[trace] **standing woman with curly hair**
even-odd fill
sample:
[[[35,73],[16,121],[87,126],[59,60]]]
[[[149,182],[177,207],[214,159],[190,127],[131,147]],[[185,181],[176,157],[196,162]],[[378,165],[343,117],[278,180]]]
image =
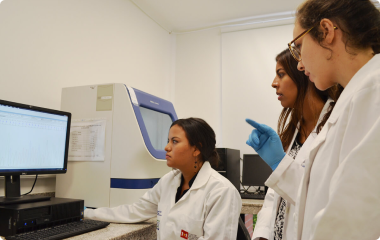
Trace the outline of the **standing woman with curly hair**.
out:
[[[307,0],[297,10],[295,27],[293,33],[294,40],[288,44],[295,60],[299,61],[298,69],[305,72],[318,89],[325,90],[339,83],[344,89],[325,125],[312,144],[306,162],[305,172],[298,193],[294,217],[296,228],[297,239],[314,240],[331,239],[335,240],[350,239],[373,240],[380,236],[379,222],[380,218],[380,65],[380,13],[370,0]],[[278,145],[279,139],[258,124],[254,138],[259,153],[269,165],[279,164],[278,170],[282,164],[281,160],[285,154]]]

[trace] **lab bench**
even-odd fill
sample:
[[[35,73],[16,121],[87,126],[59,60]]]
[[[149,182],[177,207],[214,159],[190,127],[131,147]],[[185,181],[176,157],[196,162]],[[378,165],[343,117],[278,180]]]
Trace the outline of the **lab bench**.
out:
[[[131,224],[120,224],[112,223],[105,228],[79,235],[66,239],[69,240],[127,240],[153,240],[157,239],[156,230],[156,217],[149,220],[141,223]]]
[[[157,239],[156,232],[156,217],[149,220],[141,223],[135,224],[118,224],[112,223],[105,228],[94,231],[84,234],[69,238],[67,240],[84,240],[88,239],[95,240],[103,240],[107,239],[112,240],[150,240]],[[242,205],[241,214],[257,214],[260,210],[263,204],[264,200],[248,199],[242,199]]]

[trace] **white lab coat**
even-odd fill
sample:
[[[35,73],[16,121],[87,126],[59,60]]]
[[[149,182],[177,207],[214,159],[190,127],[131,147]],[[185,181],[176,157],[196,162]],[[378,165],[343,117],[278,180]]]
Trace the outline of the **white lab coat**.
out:
[[[355,239],[368,240],[377,239],[380,235],[380,55],[377,54],[355,74],[341,95],[330,117],[312,144],[306,163],[305,172],[297,195],[295,216],[295,227],[296,239],[309,240],[343,240]],[[289,178],[283,181],[283,194],[288,195],[286,183],[290,184],[293,180]],[[291,190],[290,196],[295,191]]]
[[[283,184],[283,178],[291,177],[292,179],[293,185],[285,185],[290,188],[286,191],[290,194],[283,194],[283,198],[287,201],[284,230],[283,235],[283,240],[290,240],[294,238],[294,221],[293,216],[295,208],[295,202],[298,190],[304,171],[304,162],[307,157],[308,149],[316,137],[317,136],[316,129],[318,125],[322,120],[327,111],[333,99],[329,99],[325,104],[321,112],[316,126],[303,144],[295,159],[287,155],[283,159],[276,170],[271,175],[266,182],[266,186],[271,186],[266,194],[263,206],[258,214],[257,221],[252,238],[252,240],[258,240],[260,237],[272,240],[274,239],[274,226],[281,197],[276,191],[283,193],[281,184]],[[286,153],[289,153],[299,131],[296,129],[291,142]]]
[[[162,177],[156,185],[142,196],[140,200],[132,205],[123,205],[112,208],[101,208],[94,210],[86,209],[84,214],[85,218],[121,223],[134,223],[144,221],[153,217],[157,217],[157,239],[165,240],[167,239],[217,239],[236,240],[238,225],[238,221],[242,205],[240,195],[235,187],[227,179],[211,168],[210,164],[207,160],[203,165],[190,189],[182,197],[176,204],[175,197],[179,186],[181,182],[181,174],[179,170],[172,171]],[[187,238],[180,237],[187,234]]]

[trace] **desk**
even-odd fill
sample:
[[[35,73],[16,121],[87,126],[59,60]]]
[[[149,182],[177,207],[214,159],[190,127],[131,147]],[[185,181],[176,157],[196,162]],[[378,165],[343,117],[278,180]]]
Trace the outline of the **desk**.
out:
[[[141,223],[131,224],[120,224],[112,223],[105,228],[69,238],[66,239],[68,240],[107,240],[105,239],[114,240],[153,240],[157,239],[156,230],[156,217],[149,220]]]
[[[118,224],[112,223],[105,228],[94,231],[84,234],[69,238],[66,240],[84,240],[88,239],[95,240],[103,240],[107,239],[112,240],[150,240],[157,239],[156,230],[156,217],[142,223],[134,224]],[[242,199],[242,205],[241,214],[257,214],[260,210],[263,204],[264,200],[248,199]]]
[[[249,199],[242,199],[242,205],[241,214],[257,214],[261,209],[263,205],[264,201],[265,200]]]

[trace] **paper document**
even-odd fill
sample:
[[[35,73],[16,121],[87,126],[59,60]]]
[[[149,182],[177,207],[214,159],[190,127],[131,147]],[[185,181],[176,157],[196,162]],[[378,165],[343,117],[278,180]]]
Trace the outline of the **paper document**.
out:
[[[73,120],[71,124],[70,133],[69,153],[68,158],[69,161],[105,161],[105,138],[106,120],[84,120]]]

